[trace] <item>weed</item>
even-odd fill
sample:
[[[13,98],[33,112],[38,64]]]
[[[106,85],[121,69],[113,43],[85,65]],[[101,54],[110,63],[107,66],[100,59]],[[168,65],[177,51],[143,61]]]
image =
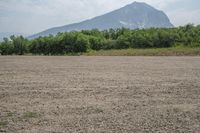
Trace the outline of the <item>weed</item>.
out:
[[[5,126],[9,123],[5,121],[4,121],[0,121],[0,128],[6,127]]]
[[[39,115],[35,112],[28,112],[24,113],[23,117],[26,118],[37,118],[38,116]]]

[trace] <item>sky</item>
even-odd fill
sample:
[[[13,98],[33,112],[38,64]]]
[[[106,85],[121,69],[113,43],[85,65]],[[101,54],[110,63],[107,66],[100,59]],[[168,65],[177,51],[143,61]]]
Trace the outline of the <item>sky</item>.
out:
[[[135,1],[136,0],[0,0],[0,32],[13,32],[26,34],[30,35],[45,30],[49,28],[60,26],[72,23],[78,22],[98,16],[122,7]],[[167,15],[171,21],[175,26],[179,26],[184,25],[190,23],[196,24],[200,24],[200,0],[137,0],[137,2],[144,2],[156,8],[156,9],[163,10]]]

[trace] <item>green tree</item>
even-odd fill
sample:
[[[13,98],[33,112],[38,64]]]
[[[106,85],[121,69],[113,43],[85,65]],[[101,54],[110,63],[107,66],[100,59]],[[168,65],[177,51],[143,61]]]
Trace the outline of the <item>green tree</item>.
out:
[[[14,53],[18,55],[22,55],[26,53],[27,52],[27,48],[28,40],[26,39],[22,36],[16,37],[14,35],[9,38],[11,39],[14,46]]]
[[[130,48],[130,42],[128,37],[124,35],[122,35],[118,37],[117,42],[115,48],[118,49],[125,49]]]
[[[96,50],[98,50],[102,49],[104,45],[105,39],[100,37],[90,36],[89,39],[89,41],[91,49]]]
[[[11,41],[10,42],[8,38],[4,38],[2,43],[0,45],[0,54],[3,55],[12,55],[14,52],[14,47]]]
[[[79,33],[81,34],[77,34],[75,44],[74,42],[73,48],[73,52],[76,52],[74,53],[79,52],[85,52],[90,48],[89,45],[90,45],[89,42],[88,37],[83,34]]]

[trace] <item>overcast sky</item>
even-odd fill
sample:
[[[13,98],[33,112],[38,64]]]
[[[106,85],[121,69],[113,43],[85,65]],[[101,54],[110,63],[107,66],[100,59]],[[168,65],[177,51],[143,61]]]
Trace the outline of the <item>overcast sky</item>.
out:
[[[130,3],[134,2],[134,0],[0,0],[0,32],[14,32],[30,34],[36,33],[52,27],[59,26],[81,21],[87,19],[100,15],[119,8],[124,6]],[[167,14],[171,21],[175,26],[184,25],[188,23],[200,24],[200,0],[136,0],[139,2],[145,2],[160,10],[162,10]]]

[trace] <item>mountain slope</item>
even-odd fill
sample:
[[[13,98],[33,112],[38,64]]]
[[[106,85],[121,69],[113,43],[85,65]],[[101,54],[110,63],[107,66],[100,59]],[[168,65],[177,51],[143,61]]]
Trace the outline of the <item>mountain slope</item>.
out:
[[[128,5],[119,9],[98,17],[78,23],[63,26],[50,29],[47,30],[29,37],[30,39],[35,38],[41,36],[46,36],[50,34],[56,34],[59,32],[63,32],[76,30],[77,31],[84,30],[88,30],[96,28],[100,30],[102,30],[112,28],[119,28],[124,27],[132,29],[142,28],[159,27],[173,27],[173,25],[171,24],[169,19],[165,13],[156,9],[145,3],[134,2],[134,3]]]
[[[27,34],[23,33],[9,32],[0,32],[0,42],[3,41],[3,38],[9,38],[11,35],[20,36],[20,35],[27,36]]]

